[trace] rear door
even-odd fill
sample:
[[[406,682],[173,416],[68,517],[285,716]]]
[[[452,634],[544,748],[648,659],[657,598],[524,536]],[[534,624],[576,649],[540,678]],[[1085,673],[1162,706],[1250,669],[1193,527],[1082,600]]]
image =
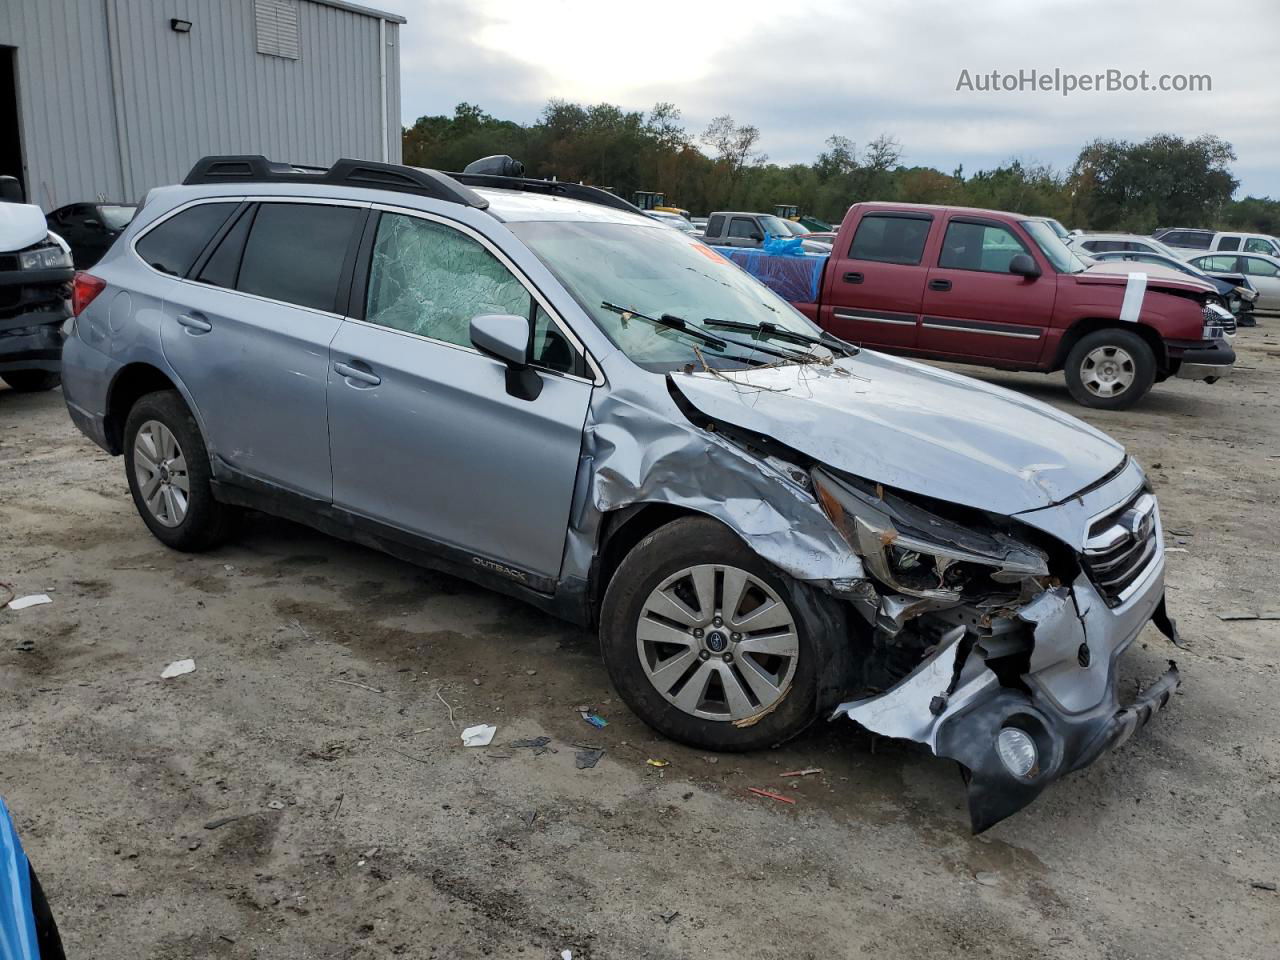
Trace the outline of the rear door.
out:
[[[927,268],[923,265],[924,251],[935,218],[928,212],[872,211],[862,213],[857,221],[847,250],[840,246],[844,241],[838,237],[825,271],[824,293],[818,324],[843,339],[873,347],[908,348],[915,347]]]
[[[329,504],[332,492],[326,395],[330,343],[339,329],[367,205],[317,200],[268,200],[243,206],[224,227],[220,237],[167,298],[161,328],[165,356],[186,385],[201,415],[211,454],[242,475]]]
[[[527,585],[547,587],[559,575],[587,408],[593,385],[581,347],[542,297],[487,240],[460,224],[421,212],[385,209],[379,214],[357,274],[351,313],[334,340],[328,388],[335,505],[433,543],[444,555],[500,573]],[[534,328],[532,350],[542,386],[536,399],[525,399],[508,392],[505,366],[473,349],[468,332],[472,317],[488,313],[531,315]]]
[[[1057,274],[1012,225],[971,215],[949,216],[934,265],[928,272],[918,348],[934,353],[967,358],[1034,363],[1040,356],[1053,313]],[[1044,271],[1038,278],[1028,278],[1008,272],[1013,256],[1026,253]]]

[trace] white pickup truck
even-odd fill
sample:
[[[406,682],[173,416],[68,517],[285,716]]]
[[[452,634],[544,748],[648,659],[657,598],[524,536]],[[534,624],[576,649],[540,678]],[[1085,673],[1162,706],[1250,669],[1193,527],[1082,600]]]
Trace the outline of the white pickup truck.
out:
[[[0,177],[0,379],[17,391],[49,390],[60,383],[61,351],[64,335],[63,327],[69,316],[70,287],[74,274],[70,249],[60,236],[50,231],[40,207],[24,203],[20,185],[13,177]]]

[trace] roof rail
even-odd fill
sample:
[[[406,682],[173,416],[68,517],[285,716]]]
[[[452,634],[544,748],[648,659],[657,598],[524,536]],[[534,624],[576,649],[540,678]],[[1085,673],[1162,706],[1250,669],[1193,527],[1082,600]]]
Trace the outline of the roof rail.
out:
[[[451,177],[436,171],[394,164],[345,158],[337,161],[329,168],[274,162],[261,155],[205,156],[196,163],[183,181],[186,185],[224,183],[256,182],[336,185],[415,194],[480,209],[488,208],[488,201]]]
[[[475,187],[490,187],[553,195],[602,205],[632,213],[643,214],[641,210],[621,197],[601,188],[573,182],[461,172],[445,175],[460,184]]]

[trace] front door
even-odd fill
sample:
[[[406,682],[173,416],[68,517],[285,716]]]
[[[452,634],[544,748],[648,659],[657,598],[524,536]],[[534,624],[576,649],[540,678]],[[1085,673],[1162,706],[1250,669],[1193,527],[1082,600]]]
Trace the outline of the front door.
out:
[[[164,354],[187,388],[200,413],[211,454],[241,474],[328,503],[332,492],[326,395],[330,342],[338,331],[344,306],[337,303],[349,250],[352,256],[367,209],[361,206],[310,203],[266,202],[239,212],[210,256],[193,266],[190,279],[172,284],[160,326]]]
[[[461,560],[501,571],[520,582],[558,578],[592,382],[583,376],[582,355],[510,265],[476,234],[441,218],[398,212],[382,212],[367,267],[367,291],[342,326],[332,344],[328,391],[335,506],[426,539]],[[505,365],[477,352],[470,344],[469,327],[472,317],[493,313],[531,316],[534,322],[534,359],[543,388],[533,401],[508,393]]]
[[[923,304],[919,347],[927,352],[972,359],[1033,363],[1039,359],[1051,321],[1056,293],[1056,272],[1041,262],[1042,276],[1030,278],[1008,272],[1011,259],[1021,253],[1040,263],[1034,252],[1005,224],[957,215],[948,221],[934,267],[929,268]]]

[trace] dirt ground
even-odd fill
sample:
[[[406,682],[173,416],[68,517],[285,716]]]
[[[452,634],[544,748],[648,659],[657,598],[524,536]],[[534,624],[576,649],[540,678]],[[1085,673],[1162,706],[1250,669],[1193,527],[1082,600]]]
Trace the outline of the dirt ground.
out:
[[[1169,533],[1168,596],[1191,649],[1177,651],[1150,627],[1128,657],[1127,683],[1154,676],[1174,656],[1185,680],[1169,709],[1123,748],[1053,787],[1031,807],[977,838],[970,835],[955,766],[858,732],[846,721],[822,725],[783,749],[751,756],[707,756],[659,739],[632,717],[611,690],[590,636],[497,595],[279,521],[256,517],[239,543],[201,557],[170,552],[148,534],[129,499],[120,460],[107,457],[71,427],[59,393],[26,396],[0,390],[0,577],[18,596],[47,591],[53,603],[0,614],[0,786],[57,915],[70,957],[225,958],[561,958],[835,958],[839,957],[1272,958],[1279,956],[1280,858],[1280,620],[1221,621],[1219,612],[1280,610],[1280,319],[1240,334],[1235,378],[1213,386],[1177,381],[1159,386],[1136,411],[1083,415],[1127,444],[1153,476]],[[1077,414],[1061,378],[976,372]],[[498,736],[488,749],[463,749],[456,727],[495,722]],[[606,749],[594,769],[576,769],[579,743]],[[577,705],[592,705],[610,722],[598,731],[578,717]],[[167,663],[190,656],[196,672],[162,681]],[[756,785],[793,797],[792,806],[748,793]],[[785,780],[780,773],[809,766],[822,774]],[[543,751],[510,741],[550,736]]]

